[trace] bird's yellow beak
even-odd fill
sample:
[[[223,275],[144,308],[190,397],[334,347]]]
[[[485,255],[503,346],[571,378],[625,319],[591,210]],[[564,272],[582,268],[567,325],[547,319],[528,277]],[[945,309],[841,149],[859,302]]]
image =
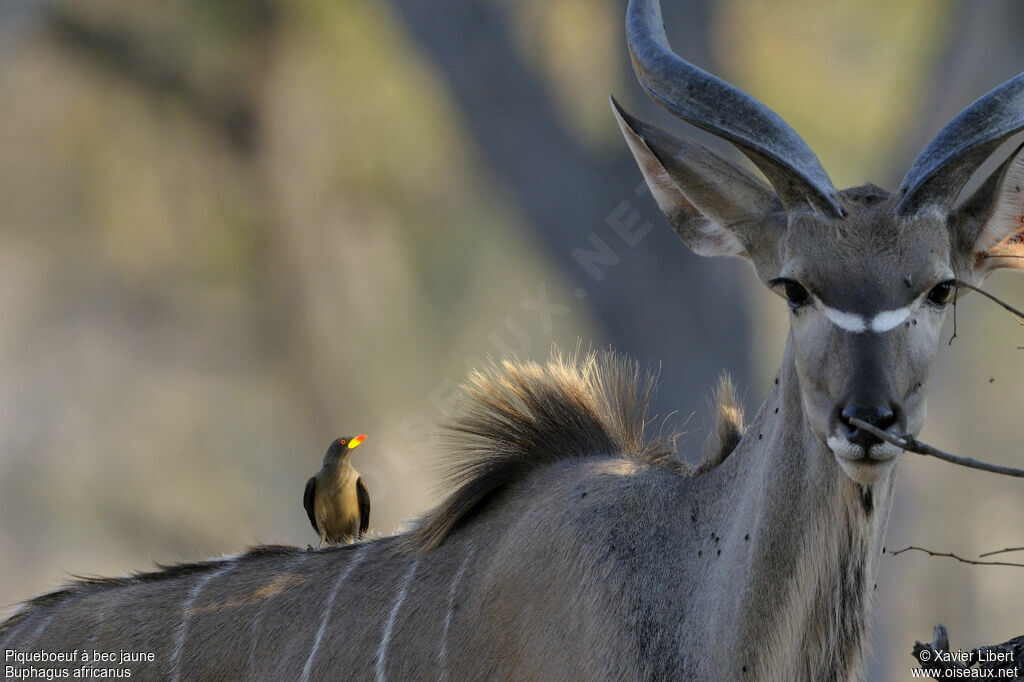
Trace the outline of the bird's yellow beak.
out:
[[[348,449],[354,449],[362,443],[366,438],[366,434],[361,434],[351,439],[348,445]]]

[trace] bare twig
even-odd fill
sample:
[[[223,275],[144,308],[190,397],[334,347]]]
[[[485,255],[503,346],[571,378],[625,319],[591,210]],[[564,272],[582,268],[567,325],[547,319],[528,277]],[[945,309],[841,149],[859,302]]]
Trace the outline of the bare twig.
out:
[[[958,287],[962,286],[977,292],[987,298],[995,302],[1005,309],[1010,312],[1016,317],[1018,322],[1024,324],[1024,312],[1012,306],[993,295],[980,288],[961,280],[955,280]]]
[[[898,446],[905,450],[919,454],[928,455],[959,465],[1005,475],[1024,478],[1024,470],[1006,466],[987,463],[972,458],[959,456],[948,453],[921,442],[906,434],[898,436],[892,434],[862,420],[850,417],[849,422],[853,425],[885,441]]]
[[[1009,552],[1024,551],[1024,547],[1008,547],[1003,549],[987,552],[979,555],[979,558],[981,558]]]
[[[967,559],[959,556],[953,553],[936,552],[917,546],[909,546],[899,550],[888,553],[895,556],[911,550],[923,552],[934,557],[946,557],[955,559],[960,562],[973,565],[991,565],[1017,567],[1024,568],[1024,564],[1020,563],[992,561],[982,561]]]

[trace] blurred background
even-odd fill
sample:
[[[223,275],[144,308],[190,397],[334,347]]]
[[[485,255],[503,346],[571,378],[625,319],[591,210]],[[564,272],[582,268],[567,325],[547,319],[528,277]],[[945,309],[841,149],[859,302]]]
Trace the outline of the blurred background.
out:
[[[19,601],[55,587],[72,574],[117,574],[242,550],[256,542],[307,544],[315,540],[301,505],[301,492],[333,437],[364,432],[370,437],[353,458],[372,490],[374,528],[387,533],[438,501],[436,429],[455,385],[489,357],[546,358],[552,346],[615,347],[662,371],[657,410],[669,425],[685,427],[684,456],[697,458],[710,420],[707,399],[719,370],[729,368],[750,412],[759,404],[779,363],[787,327],[785,304],[763,290],[742,261],[698,259],[681,246],[658,213],[609,113],[610,92],[633,112],[677,131],[685,127],[648,103],[636,85],[625,53],[622,0],[344,0],[181,0],[174,2],[4,0],[0,16],[0,617]],[[1024,66],[1024,4],[924,0],[821,3],[804,0],[665,1],[664,16],[676,50],[768,103],[802,134],[841,188],[871,180],[892,189],[925,143],[956,111]],[[942,621],[959,647],[1001,642],[1024,631],[1024,569],[970,566],[907,553],[882,560],[871,679],[902,679],[911,663],[910,646]],[[998,307],[971,295],[957,309],[957,338],[941,349],[924,439],[949,451],[1024,467],[1019,434],[1024,330]],[[915,544],[964,555],[1024,544],[1024,493],[1021,483],[905,454],[888,541],[889,549]],[[998,274],[988,287],[1018,305],[1024,304],[1024,281]]]

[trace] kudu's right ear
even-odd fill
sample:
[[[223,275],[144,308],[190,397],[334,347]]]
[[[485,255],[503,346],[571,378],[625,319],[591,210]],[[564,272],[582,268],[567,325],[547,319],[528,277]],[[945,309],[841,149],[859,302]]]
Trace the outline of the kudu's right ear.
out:
[[[1020,145],[989,177],[980,187],[951,214],[949,221],[955,241],[967,263],[968,272],[959,273],[961,277],[980,285],[995,269],[1005,268],[1024,270],[1024,145]]]
[[[678,138],[654,125],[638,120],[623,110],[612,97],[613,112],[625,138],[661,211],[680,238],[692,251],[703,256],[740,256],[761,264],[775,254],[778,237],[786,225],[784,208],[772,189],[749,173],[693,141]]]

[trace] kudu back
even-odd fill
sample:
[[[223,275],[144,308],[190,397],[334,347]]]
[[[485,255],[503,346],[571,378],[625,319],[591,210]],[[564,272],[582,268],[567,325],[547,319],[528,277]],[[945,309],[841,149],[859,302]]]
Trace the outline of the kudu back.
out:
[[[733,423],[702,465],[693,471],[676,459],[671,443],[644,435],[651,380],[615,356],[555,359],[545,365],[507,363],[469,378],[451,431],[452,493],[406,533],[317,552],[266,546],[238,556],[116,579],[83,580],[29,602],[0,628],[0,649],[20,652],[92,650],[152,652],[155,661],[134,666],[132,677],[146,679],[652,679],[823,680],[861,677],[872,588],[892,498],[898,450],[850,425],[853,416],[893,432],[917,433],[925,416],[924,392],[956,280],[979,284],[996,268],[1024,268],[1024,158],[1019,147],[969,197],[958,196],[979,165],[1024,125],[1024,73],[979,99],[947,125],[920,155],[894,194],[872,185],[837,192],[811,150],[785,122],[753,98],[676,56],[668,47],[657,1],[631,0],[627,14],[628,42],[637,75],[650,96],[680,118],[733,144],[761,171],[767,183],[707,148],[633,118],[615,104],[614,114],[660,209],[685,244],[698,254],[740,256],[790,306],[791,325],[780,372],[764,403],[741,435]]]

